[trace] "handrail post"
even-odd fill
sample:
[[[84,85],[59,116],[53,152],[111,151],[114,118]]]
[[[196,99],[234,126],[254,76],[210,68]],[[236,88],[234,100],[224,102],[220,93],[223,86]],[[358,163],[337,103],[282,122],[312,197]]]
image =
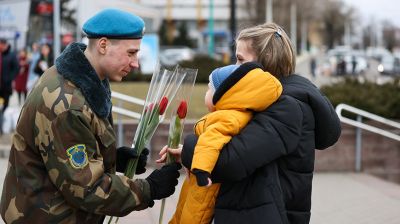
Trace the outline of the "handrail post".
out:
[[[123,131],[122,120],[121,115],[117,115],[118,125],[117,123],[118,127],[118,147],[124,146],[123,145]],[[122,107],[123,103],[122,100],[119,100],[118,102],[118,106],[121,107]]]
[[[357,126],[356,133],[356,141],[355,158],[355,170],[356,172],[360,172],[361,171],[362,155],[362,129],[358,127]],[[362,122],[362,116],[358,115],[357,116],[357,122]]]
[[[400,141],[400,135],[391,132],[368,124],[362,123],[362,116],[372,120],[382,123],[386,125],[391,126],[397,129],[400,129],[400,123],[385,118],[351,106],[346,104],[338,104],[335,110],[341,122],[348,124],[357,128],[355,135],[356,139],[355,146],[355,172],[361,172],[362,166],[362,129],[372,132],[395,140]],[[343,110],[346,110],[357,115],[357,119],[355,120],[343,116],[342,113]]]

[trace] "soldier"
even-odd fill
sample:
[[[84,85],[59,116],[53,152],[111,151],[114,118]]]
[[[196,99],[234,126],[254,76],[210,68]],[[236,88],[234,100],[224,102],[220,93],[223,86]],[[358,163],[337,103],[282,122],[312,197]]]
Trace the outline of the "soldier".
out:
[[[124,216],[135,210],[141,210],[152,206],[155,200],[167,197],[173,193],[178,182],[180,164],[174,163],[152,172],[147,178],[132,180],[121,175],[116,175],[115,171],[125,171],[127,158],[138,158],[136,151],[126,147],[116,148],[115,134],[112,127],[111,108],[111,98],[109,80],[119,81],[134,68],[138,67],[138,53],[144,29],[144,23],[142,19],[132,14],[114,9],[107,9],[90,18],[83,26],[83,30],[89,37],[88,46],[78,43],[74,43],[67,47],[56,61],[55,66],[50,67],[42,76],[24,104],[15,133],[9,159],[9,164],[1,199],[1,214],[4,221],[9,223],[102,223],[105,215],[116,216]],[[140,156],[137,173],[144,173],[148,151]]]

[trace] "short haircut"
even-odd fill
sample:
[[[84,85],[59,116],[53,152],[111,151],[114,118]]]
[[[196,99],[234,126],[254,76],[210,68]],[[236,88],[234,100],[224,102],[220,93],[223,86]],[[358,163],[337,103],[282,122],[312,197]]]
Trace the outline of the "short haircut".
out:
[[[89,49],[93,49],[95,47],[96,43],[100,38],[89,38],[88,41],[88,47]],[[121,40],[119,39],[111,39],[107,38],[107,39],[110,43],[114,45],[115,44],[116,44]]]

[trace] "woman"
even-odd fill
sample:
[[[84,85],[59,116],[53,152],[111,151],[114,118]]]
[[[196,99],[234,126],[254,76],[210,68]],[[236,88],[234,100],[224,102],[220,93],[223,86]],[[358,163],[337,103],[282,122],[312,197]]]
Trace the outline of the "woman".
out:
[[[28,54],[29,62],[30,62],[28,79],[27,84],[27,91],[30,92],[33,88],[36,82],[39,77],[39,75],[34,71],[37,63],[40,58],[39,45],[38,43],[34,42],[33,44],[32,42],[30,53]]]
[[[40,76],[50,67],[54,65],[53,59],[52,50],[49,44],[43,44],[41,47],[40,53],[40,57],[36,64],[35,69],[34,67],[34,72]]]
[[[27,56],[27,51],[23,48],[19,53],[18,59],[19,61],[19,71],[14,81],[15,83],[15,89],[18,94],[18,101],[21,106],[25,100],[27,93],[27,83],[29,71],[29,62]]]
[[[340,122],[331,103],[311,82],[304,78],[294,74],[295,64],[295,54],[290,40],[285,32],[277,25],[273,23],[267,23],[242,30],[239,34],[236,41],[237,47],[236,51],[237,63],[241,64],[250,61],[256,61],[263,65],[264,69],[274,75],[281,81],[283,88],[283,93],[278,101],[262,112],[256,114],[246,127],[227,144],[223,148],[212,174],[212,181],[222,183],[216,202],[214,217],[214,223],[267,223],[271,224],[286,223],[309,223],[310,219],[312,179],[314,168],[314,149],[324,149],[332,145],[338,140],[341,131]],[[190,134],[185,140],[182,152],[182,163],[190,169],[194,148],[197,138]],[[179,153],[179,150],[170,149],[170,153]],[[161,155],[166,151],[162,150]]]

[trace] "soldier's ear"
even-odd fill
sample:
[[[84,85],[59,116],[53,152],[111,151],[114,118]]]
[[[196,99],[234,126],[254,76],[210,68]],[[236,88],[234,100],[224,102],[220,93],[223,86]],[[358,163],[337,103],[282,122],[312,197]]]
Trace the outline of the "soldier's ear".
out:
[[[107,45],[109,40],[107,38],[103,37],[99,39],[97,43],[97,47],[100,54],[104,55],[106,53],[107,49]]]

